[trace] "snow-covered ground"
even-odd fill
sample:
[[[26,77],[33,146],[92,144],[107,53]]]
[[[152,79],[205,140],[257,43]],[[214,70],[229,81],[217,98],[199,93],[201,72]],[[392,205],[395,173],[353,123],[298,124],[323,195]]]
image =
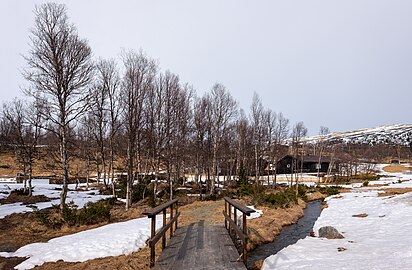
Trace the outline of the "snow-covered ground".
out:
[[[412,235],[410,231],[412,224],[412,192],[394,196],[378,197],[378,193],[384,188],[393,188],[412,187],[412,174],[388,174],[387,178],[369,183],[372,184],[381,182],[389,185],[384,187],[368,188],[355,188],[350,192],[327,198],[328,208],[324,209],[314,226],[314,231],[316,235],[319,228],[325,226],[333,226],[346,238],[333,240],[315,237],[307,237],[271,256],[266,259],[262,268],[266,270],[271,269],[412,269]],[[366,217],[354,217],[352,216],[366,213]],[[406,182],[398,183],[398,179]]]
[[[43,195],[47,197],[53,199],[49,202],[42,202],[34,204],[28,205],[23,205],[22,203],[4,204],[0,205],[0,219],[8,215],[15,213],[20,213],[33,211],[33,209],[42,209],[50,207],[54,204],[59,204],[60,202],[59,196],[61,191],[61,185],[49,184],[45,184],[40,181],[33,183],[34,190],[33,191],[33,195]],[[75,184],[70,184],[68,192],[66,202],[70,202],[73,201],[79,208],[83,207],[86,203],[91,202],[95,202],[109,197],[111,196],[105,195],[100,195],[98,190],[89,189],[88,191],[83,190],[75,191]],[[23,188],[23,184],[5,184],[1,183],[0,186],[0,199],[5,198],[9,195],[12,190]]]
[[[27,257],[29,258],[14,268],[18,269],[30,269],[48,262],[54,262],[60,260],[68,262],[81,262],[92,259],[110,256],[118,256],[124,254],[129,254],[142,248],[146,245],[146,241],[150,238],[151,219],[147,218],[140,218],[125,222],[115,223],[103,226],[95,229],[84,231],[74,234],[52,239],[45,243],[34,243],[22,247],[15,252],[8,253],[6,252],[0,252],[0,256],[7,257]],[[160,228],[164,219],[159,215],[156,219],[156,227]]]
[[[255,206],[247,206],[247,207],[252,209],[256,211],[248,216],[246,216],[246,219],[252,219],[259,218],[263,213],[263,211],[261,210],[256,209]],[[236,213],[239,220],[241,220],[243,216],[243,213],[239,210],[237,210],[237,213]],[[232,213],[234,213],[234,208],[232,205]]]

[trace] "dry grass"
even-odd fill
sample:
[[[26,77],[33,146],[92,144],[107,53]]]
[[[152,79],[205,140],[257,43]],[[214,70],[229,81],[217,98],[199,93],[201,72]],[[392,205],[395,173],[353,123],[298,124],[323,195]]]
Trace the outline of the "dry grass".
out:
[[[299,218],[303,216],[304,212],[303,211],[306,206],[305,202],[299,199],[299,203],[289,208],[277,208],[259,207],[260,210],[263,210],[263,216],[259,218],[248,221],[248,226],[250,230],[250,241],[247,249],[253,249],[257,246],[266,243],[272,242],[274,239],[280,232],[283,226],[291,225],[297,222]]]
[[[406,166],[399,164],[392,164],[390,165],[386,166],[382,169],[386,172],[391,173],[401,173],[412,169],[410,166]]]
[[[398,195],[410,192],[412,192],[412,188],[386,188],[388,189],[383,189],[384,192],[378,194],[379,197],[390,196]]]
[[[361,218],[365,218],[369,215],[365,213],[362,214],[356,214],[351,216],[354,217]]]
[[[0,199],[0,204],[9,204],[21,202],[24,204],[33,204],[41,202],[48,202],[52,200],[44,195],[37,195],[29,197],[30,196],[24,195],[19,195],[15,193],[11,193],[8,197],[4,199]]]

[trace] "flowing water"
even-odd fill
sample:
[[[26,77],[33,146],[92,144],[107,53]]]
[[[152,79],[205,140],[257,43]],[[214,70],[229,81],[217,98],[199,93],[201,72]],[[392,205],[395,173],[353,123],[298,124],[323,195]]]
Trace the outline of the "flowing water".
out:
[[[265,259],[270,256],[275,254],[284,248],[292,244],[295,244],[298,240],[309,236],[317,219],[320,215],[322,210],[322,205],[321,201],[312,201],[307,203],[307,205],[304,211],[304,216],[299,219],[297,223],[284,227],[274,241],[270,243],[261,245],[249,253],[248,265],[253,265],[254,262]]]

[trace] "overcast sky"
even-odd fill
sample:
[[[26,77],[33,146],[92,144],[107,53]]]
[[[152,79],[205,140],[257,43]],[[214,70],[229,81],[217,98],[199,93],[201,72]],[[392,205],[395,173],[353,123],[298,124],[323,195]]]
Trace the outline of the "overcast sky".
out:
[[[303,121],[312,135],[317,134],[321,125],[329,127],[333,131],[343,131],[386,124],[411,123],[412,107],[412,0],[379,0],[269,1],[225,1],[221,0],[189,1],[125,1],[80,0],[76,1],[57,1],[67,4],[70,21],[75,24],[81,37],[88,39],[95,57],[118,58],[121,48],[142,49],[159,61],[162,70],[168,69],[179,75],[182,81],[191,83],[199,95],[209,90],[216,81],[226,86],[248,113],[254,91],[258,93],[265,106],[277,112],[281,112],[294,123]],[[27,54],[29,45],[29,30],[34,21],[34,5],[45,1],[0,0],[0,103],[21,95],[19,88],[24,82],[19,70],[26,65],[21,55]]]

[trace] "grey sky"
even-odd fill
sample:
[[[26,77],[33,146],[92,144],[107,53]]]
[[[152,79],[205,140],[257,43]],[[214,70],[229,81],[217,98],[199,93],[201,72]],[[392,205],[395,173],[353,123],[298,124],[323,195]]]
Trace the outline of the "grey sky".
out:
[[[96,57],[118,58],[121,48],[143,49],[152,57],[159,60],[160,66],[163,70],[169,69],[180,76],[182,81],[191,83],[200,95],[210,89],[216,81],[224,84],[245,110],[249,110],[254,90],[260,95],[265,106],[282,113],[293,122],[304,121],[311,134],[317,134],[321,125],[329,127],[333,131],[342,131],[385,124],[411,123],[412,71],[412,1],[389,0],[385,1],[376,0],[272,1],[219,1],[125,1],[57,1],[67,4],[70,21],[76,25],[81,36],[88,39]],[[19,85],[25,83],[19,71],[25,64],[20,54],[28,54],[29,28],[33,25],[34,17],[33,13],[34,5],[45,1],[1,0],[0,5],[0,32],[2,37],[0,45],[0,101],[9,100],[20,94]]]

